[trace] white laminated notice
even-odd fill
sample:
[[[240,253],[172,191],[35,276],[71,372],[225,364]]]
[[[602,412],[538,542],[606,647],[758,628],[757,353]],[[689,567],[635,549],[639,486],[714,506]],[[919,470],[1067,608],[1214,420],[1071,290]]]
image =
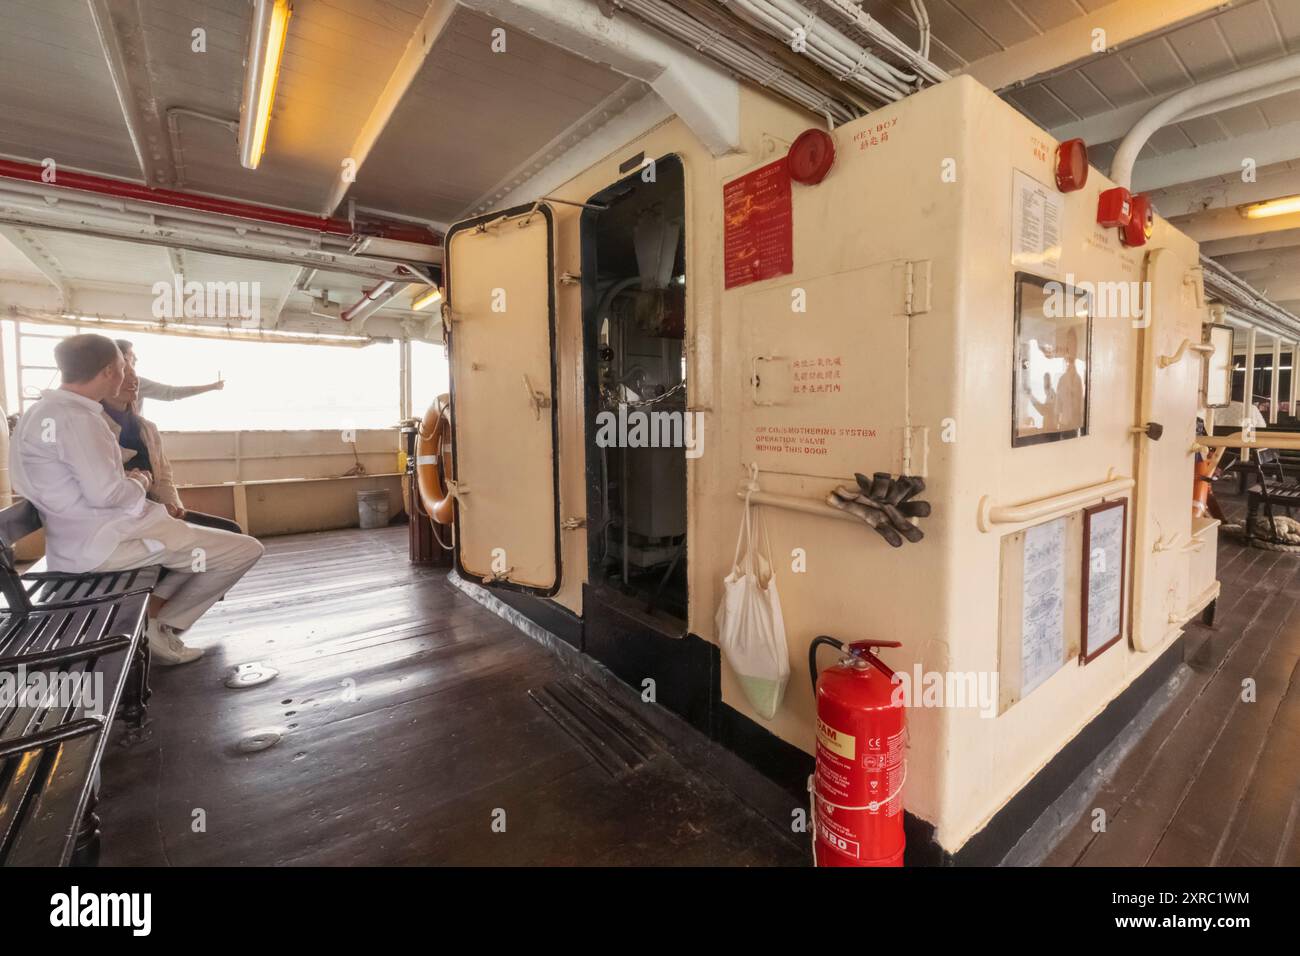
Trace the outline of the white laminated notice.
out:
[[[1065,643],[1065,578],[1066,534],[1065,519],[1061,518],[1026,529],[1024,550],[1021,667],[1022,678],[1021,697],[1025,696],[1062,666]]]
[[[1052,272],[1056,271],[1059,265],[1062,243],[1064,199],[1056,190],[1040,183],[1020,170],[1013,170],[1012,240],[1011,259],[1013,265]]]

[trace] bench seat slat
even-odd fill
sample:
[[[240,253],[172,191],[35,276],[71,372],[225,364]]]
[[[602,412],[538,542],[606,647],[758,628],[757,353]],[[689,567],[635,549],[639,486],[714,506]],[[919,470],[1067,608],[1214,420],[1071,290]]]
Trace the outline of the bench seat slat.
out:
[[[67,682],[69,675],[102,680],[102,696],[89,702],[96,705],[92,714],[84,693],[62,702],[8,702],[0,707],[0,865],[65,865],[71,860],[86,813],[91,806],[93,783],[113,719],[130,678],[146,679],[132,668],[138,662],[148,598],[162,571],[156,566],[121,571],[81,574],[40,571],[17,575],[13,545],[42,526],[38,511],[27,501],[0,510],[0,667],[7,675],[43,673]],[[137,712],[143,699],[133,699]]]
[[[9,849],[15,841],[18,830],[25,819],[30,796],[48,781],[49,769],[42,750],[31,750],[19,756],[0,761],[0,783],[3,787],[0,791],[0,864],[7,860]]]
[[[73,820],[79,823],[90,795],[92,770],[97,765],[104,741],[105,731],[65,741],[58,745],[49,780],[36,795],[29,808],[3,863],[7,866],[67,865],[75,847],[77,831],[76,825],[69,831],[68,821]]]

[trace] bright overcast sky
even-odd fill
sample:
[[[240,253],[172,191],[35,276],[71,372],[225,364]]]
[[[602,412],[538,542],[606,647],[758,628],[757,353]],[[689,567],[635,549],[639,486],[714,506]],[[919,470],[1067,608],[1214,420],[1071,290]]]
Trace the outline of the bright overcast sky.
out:
[[[138,370],[143,377],[171,385],[202,384],[223,378],[225,389],[174,402],[146,401],[143,413],[164,430],[307,429],[379,428],[395,426],[399,417],[399,365],[397,344],[375,344],[362,348],[229,341],[132,333],[120,336],[134,342]],[[413,414],[420,415],[437,394],[447,391],[447,372],[442,346],[415,342],[413,349]],[[16,373],[11,322],[4,322],[5,376],[8,387],[7,409],[16,411]],[[52,341],[23,336],[23,365],[52,365]],[[58,386],[58,372],[28,370],[23,378],[29,395],[38,389]],[[28,324],[25,332],[44,330]]]

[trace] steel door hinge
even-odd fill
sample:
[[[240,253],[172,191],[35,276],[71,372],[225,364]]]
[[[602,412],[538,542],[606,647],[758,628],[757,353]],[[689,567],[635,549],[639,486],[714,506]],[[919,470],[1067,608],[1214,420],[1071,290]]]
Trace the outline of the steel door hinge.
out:
[[[931,260],[926,260],[900,262],[895,267],[899,297],[899,314],[910,316],[929,312],[931,308]]]
[[[1183,278],[1184,287],[1189,289],[1193,304],[1200,309],[1205,306],[1204,278],[1204,268],[1200,264],[1188,268]]]
[[[582,283],[582,278],[581,274],[575,274],[568,272],[563,272],[559,277],[560,284],[565,285],[576,285]]]
[[[561,524],[562,530],[574,530],[586,528],[586,517],[575,517],[564,518]]]
[[[916,477],[928,477],[929,430],[928,426],[905,426],[899,430],[900,445],[901,474]]]

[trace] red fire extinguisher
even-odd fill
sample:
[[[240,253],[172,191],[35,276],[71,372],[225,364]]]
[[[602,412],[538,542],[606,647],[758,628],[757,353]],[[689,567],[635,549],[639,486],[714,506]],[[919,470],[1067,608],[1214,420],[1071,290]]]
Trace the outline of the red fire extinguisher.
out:
[[[832,637],[818,636],[809,647],[809,665],[816,706],[816,770],[811,782],[814,861],[817,866],[902,866],[904,851],[902,789],[906,774],[905,747],[905,707],[895,696],[894,672],[872,652],[875,647],[901,647],[897,641],[862,640],[845,645]],[[815,652],[824,643],[846,652],[837,664],[818,675]]]

